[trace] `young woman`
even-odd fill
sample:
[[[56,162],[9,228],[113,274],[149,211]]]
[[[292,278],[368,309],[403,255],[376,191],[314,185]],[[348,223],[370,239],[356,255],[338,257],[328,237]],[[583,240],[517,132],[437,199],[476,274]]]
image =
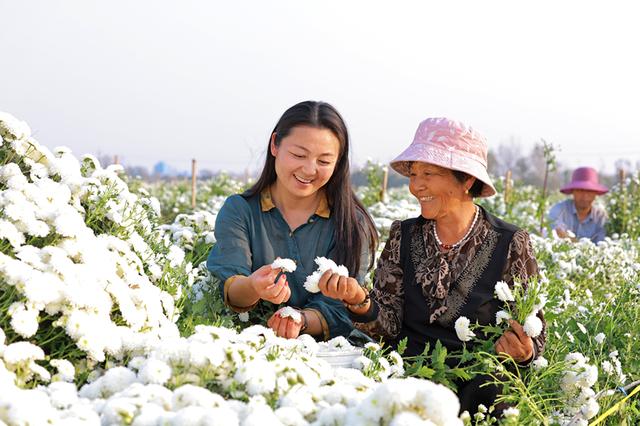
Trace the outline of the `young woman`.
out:
[[[300,310],[302,322],[272,314],[266,324],[280,337],[295,338],[302,332],[324,340],[339,335],[348,335],[353,327],[343,303],[318,293],[309,293],[302,285],[317,266],[313,259],[319,256],[326,257],[346,266],[352,276],[362,285],[366,271],[371,267],[377,243],[377,235],[373,222],[351,188],[349,165],[349,140],[346,126],[340,114],[330,105],[323,102],[307,101],[296,104],[284,112],[270,136],[265,165],[258,181],[245,193],[229,197],[218,214],[215,229],[216,243],[207,259],[207,267],[219,281],[226,305],[237,312],[247,312],[261,303],[290,306]],[[277,257],[294,259],[298,267],[294,272],[279,275],[280,271],[272,269],[270,265]]]

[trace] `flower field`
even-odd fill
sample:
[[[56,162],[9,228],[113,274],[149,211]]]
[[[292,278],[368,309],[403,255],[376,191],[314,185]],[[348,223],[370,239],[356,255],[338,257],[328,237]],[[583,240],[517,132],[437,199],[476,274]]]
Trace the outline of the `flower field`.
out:
[[[80,424],[183,425],[189,424],[260,425],[483,425],[487,424],[631,425],[640,423],[640,398],[634,392],[640,382],[640,246],[638,177],[631,176],[605,198],[612,220],[609,239],[596,245],[584,240],[574,244],[554,237],[549,231],[539,235],[541,198],[535,188],[515,188],[506,201],[500,194],[482,204],[497,215],[530,231],[541,272],[532,304],[543,308],[547,325],[546,352],[525,369],[495,357],[491,345],[477,345],[473,352],[449,353],[440,346],[426,349],[424,354],[410,359],[371,342],[360,349],[341,337],[320,343],[305,335],[295,340],[280,339],[260,324],[279,307],[264,303],[248,314],[233,314],[225,309],[215,283],[203,263],[214,241],[215,216],[227,195],[243,190],[244,185],[226,176],[199,183],[197,207],[191,210],[189,189],[183,182],[147,184],[125,176],[117,166],[103,168],[93,156],[79,158],[64,148],[49,149],[32,138],[27,124],[8,114],[0,112],[0,425]],[[498,421],[490,408],[459,416],[459,403],[451,388],[455,380],[467,379],[477,374],[490,374],[504,387],[504,402],[510,406]],[[368,208],[384,241],[393,220],[417,216],[419,210],[406,188],[390,190],[383,203],[370,196]],[[474,324],[465,325],[465,338],[473,339]],[[523,306],[530,295],[516,295]],[[337,357],[352,367],[337,366]]]

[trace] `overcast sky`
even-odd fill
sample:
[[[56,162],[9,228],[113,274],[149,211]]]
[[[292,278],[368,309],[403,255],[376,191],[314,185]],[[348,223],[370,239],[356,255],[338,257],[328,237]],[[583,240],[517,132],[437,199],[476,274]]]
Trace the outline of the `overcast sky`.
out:
[[[189,169],[191,158],[196,158],[201,168],[256,172],[261,166],[269,134],[282,112],[298,101],[310,99],[329,101],[343,114],[351,133],[353,162],[360,165],[367,157],[386,163],[409,144],[420,120],[430,116],[447,116],[464,121],[486,135],[492,148],[515,137],[526,152],[540,137],[560,147],[559,160],[568,165],[586,165],[612,170],[615,159],[626,158],[634,164],[640,161],[640,74],[638,8],[632,2],[510,1],[364,1],[344,0],[242,1],[74,0],[64,1],[0,0],[0,109],[27,121],[39,142],[51,148],[65,144],[78,156],[85,153],[118,155],[124,164],[151,166],[161,159],[180,169]]]

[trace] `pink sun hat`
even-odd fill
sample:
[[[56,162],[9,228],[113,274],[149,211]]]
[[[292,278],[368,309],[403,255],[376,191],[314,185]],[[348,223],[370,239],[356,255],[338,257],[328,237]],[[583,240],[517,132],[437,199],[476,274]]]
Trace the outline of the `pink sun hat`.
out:
[[[599,195],[607,193],[609,189],[605,186],[600,184],[597,172],[596,170],[590,167],[581,167],[574,170],[571,182],[560,189],[561,192],[565,194],[571,194],[573,190],[577,189],[591,191],[595,192]]]
[[[428,118],[419,124],[412,144],[390,163],[391,167],[399,173],[408,177],[411,163],[417,161],[428,163],[450,169],[464,172],[478,179],[484,184],[480,197],[488,197],[494,195],[496,191],[487,172],[487,144],[485,138],[470,127],[460,122],[445,118]]]

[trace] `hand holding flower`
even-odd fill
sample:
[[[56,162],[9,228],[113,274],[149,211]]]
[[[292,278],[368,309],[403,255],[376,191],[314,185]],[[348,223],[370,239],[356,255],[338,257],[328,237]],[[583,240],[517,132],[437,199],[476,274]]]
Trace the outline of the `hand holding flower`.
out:
[[[523,327],[515,320],[509,319],[510,329],[506,330],[502,336],[498,340],[495,345],[495,349],[496,353],[510,356],[517,362],[524,362],[530,360],[533,356],[533,339],[527,335]]]

